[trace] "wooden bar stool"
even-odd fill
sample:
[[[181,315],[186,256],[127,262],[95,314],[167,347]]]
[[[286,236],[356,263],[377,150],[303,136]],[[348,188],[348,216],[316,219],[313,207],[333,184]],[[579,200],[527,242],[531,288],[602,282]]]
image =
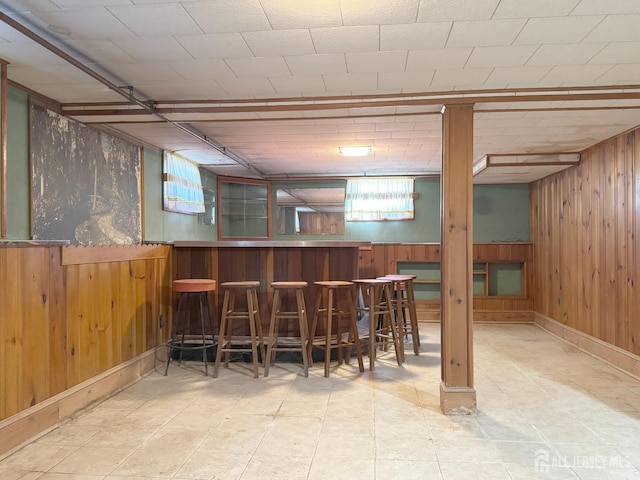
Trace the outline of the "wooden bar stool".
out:
[[[251,352],[254,378],[259,377],[259,358],[264,362],[265,356],[264,343],[262,333],[257,292],[260,282],[256,281],[240,281],[236,282],[224,282],[220,284],[224,291],[224,297],[213,377],[217,377],[223,351],[225,355],[225,367],[228,367],[231,352]],[[246,309],[238,311],[236,303],[236,295],[246,294]],[[234,326],[234,322],[241,322],[241,332]],[[249,336],[246,335],[246,326],[248,322]]]
[[[331,350],[337,350],[338,364],[342,364],[342,352],[345,348],[350,351],[351,346],[355,347],[360,372],[364,372],[362,352],[357,328],[355,304],[353,295],[355,283],[346,281],[318,281],[313,283],[318,287],[317,292],[310,338],[308,358],[312,359],[312,350],[314,346],[324,350],[325,355],[324,362],[324,376],[329,378]],[[323,319],[324,332],[323,336],[316,336],[319,316]],[[340,292],[344,295],[342,306],[346,307],[346,310],[339,308]],[[348,319],[347,325],[341,320]]]
[[[392,281],[385,279],[357,279],[352,281],[356,286],[357,298],[363,297],[363,305],[356,308],[358,312],[369,317],[369,347],[368,351],[371,372],[375,369],[376,348],[381,345],[386,351],[390,339],[393,343],[397,362],[399,366],[404,362],[404,348],[402,336],[398,335],[395,319],[393,314],[391,301],[392,293],[391,289]]]
[[[208,375],[207,350],[214,345],[213,320],[208,299],[208,292],[216,291],[216,281],[209,279],[181,279],[172,282],[172,290],[178,293],[178,305],[171,338],[167,343],[168,350],[167,355],[167,361],[164,374],[167,375],[172,355],[175,350],[180,351],[180,361],[182,361],[182,351],[201,349],[205,370],[205,375]],[[190,331],[189,300],[192,295],[197,296],[199,303],[199,332],[195,333]],[[204,314],[206,310],[209,329],[205,322]]]
[[[379,278],[390,279],[393,284],[393,305],[397,321],[404,339],[408,339],[410,334],[413,347],[414,354],[419,356],[420,346],[420,339],[413,282],[415,281],[416,275],[389,274]],[[408,322],[406,312],[408,311],[409,317]]]
[[[271,286],[274,290],[266,358],[264,366],[264,376],[268,377],[270,364],[275,362],[276,352],[281,351],[288,352],[301,351],[304,371],[304,376],[308,378],[308,349],[309,329],[303,288],[308,286],[307,282],[299,282],[272,282]],[[295,292],[296,309],[282,310],[282,301],[287,292]],[[289,322],[296,319],[299,336],[289,336]],[[287,336],[280,336],[279,333],[281,320],[285,321],[287,328]]]

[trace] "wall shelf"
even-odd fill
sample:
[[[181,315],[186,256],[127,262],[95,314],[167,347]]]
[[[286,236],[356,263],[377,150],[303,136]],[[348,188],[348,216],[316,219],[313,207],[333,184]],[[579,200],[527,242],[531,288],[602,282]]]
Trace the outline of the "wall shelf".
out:
[[[482,262],[476,261],[473,265],[473,297],[523,297],[525,293],[523,288],[524,284],[525,262]],[[440,263],[428,261],[396,261],[396,270],[397,274],[408,274],[417,275],[414,281],[416,300],[440,301]]]

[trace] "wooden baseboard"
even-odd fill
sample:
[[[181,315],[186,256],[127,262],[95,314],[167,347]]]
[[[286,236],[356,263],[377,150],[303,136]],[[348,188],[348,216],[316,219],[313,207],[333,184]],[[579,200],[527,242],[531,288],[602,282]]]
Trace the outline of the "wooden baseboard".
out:
[[[501,311],[479,310],[474,310],[473,314],[474,318],[474,323],[526,323],[530,324],[534,322],[534,312],[530,311]],[[416,309],[419,321],[432,322],[440,322],[440,310],[421,309],[418,305]]]
[[[132,384],[154,369],[156,361],[156,350],[150,350],[139,356],[113,368],[57,395],[5,419],[0,422],[0,460],[34,439],[50,431],[67,418],[98,400],[103,399]]]
[[[575,346],[581,350],[600,359],[621,370],[639,379],[640,379],[640,356],[634,354],[587,334],[567,326],[553,319],[534,312],[534,324],[539,327]]]

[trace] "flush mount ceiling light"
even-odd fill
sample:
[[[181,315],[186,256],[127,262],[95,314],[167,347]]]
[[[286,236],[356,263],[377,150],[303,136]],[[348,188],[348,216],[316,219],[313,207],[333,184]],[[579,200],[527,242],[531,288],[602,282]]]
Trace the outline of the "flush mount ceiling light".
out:
[[[372,150],[370,146],[347,146],[343,147],[339,147],[340,153],[344,156],[365,156],[371,153]]]

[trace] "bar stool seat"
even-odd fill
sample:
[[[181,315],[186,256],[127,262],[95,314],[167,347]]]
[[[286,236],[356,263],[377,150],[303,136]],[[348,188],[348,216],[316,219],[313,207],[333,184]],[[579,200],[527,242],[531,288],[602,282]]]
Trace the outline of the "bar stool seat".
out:
[[[202,350],[205,375],[208,375],[207,350],[214,346],[213,319],[208,299],[208,292],[216,291],[216,281],[211,279],[181,279],[172,281],[172,290],[178,293],[178,306],[171,337],[167,343],[168,348],[165,375],[167,375],[173,352],[176,350],[180,352],[180,359],[182,362],[182,352],[190,350]],[[198,296],[199,314],[199,332],[195,333],[190,331],[189,300],[191,295]],[[204,312],[207,312],[208,327],[205,321]]]
[[[371,372],[375,369],[375,362],[377,347],[382,346],[386,351],[390,340],[393,342],[397,364],[402,365],[404,358],[404,348],[402,336],[399,335],[392,309],[392,303],[391,280],[385,279],[356,279],[352,281],[356,286],[357,298],[363,297],[364,305],[356,307],[358,312],[369,317],[369,347],[368,351]]]
[[[312,350],[314,346],[324,350],[324,376],[329,378],[330,370],[330,359],[332,350],[337,350],[338,364],[342,363],[343,348],[350,351],[351,347],[355,347],[360,372],[364,372],[364,367],[361,346],[357,328],[354,295],[354,283],[347,281],[317,281],[313,284],[318,287],[316,294],[316,298],[309,343],[309,352],[308,357],[312,359]],[[322,336],[317,336],[317,330],[319,317],[323,319],[324,332]],[[348,319],[346,326],[343,319]],[[344,298],[339,298],[341,293]],[[338,304],[342,299],[342,305]]]
[[[402,334],[403,338],[408,340],[410,335],[413,349],[415,355],[419,355],[420,349],[420,339],[414,290],[414,281],[417,275],[407,274],[389,274],[379,278],[392,280],[393,286],[393,306],[397,321]],[[406,313],[408,312],[408,320]]]
[[[300,281],[282,281],[269,284],[274,289],[266,358],[264,366],[264,376],[268,377],[270,365],[275,362],[275,358],[278,351],[289,352],[301,351],[304,375],[308,378],[308,349],[309,329],[303,288],[308,286],[308,282]],[[298,336],[279,336],[280,324],[281,319],[287,324],[287,333],[289,333],[289,323],[293,320],[297,320]],[[286,296],[288,292],[294,292],[296,307],[294,311],[292,305],[288,310],[282,310],[283,295],[287,301]]]
[[[238,352],[251,352],[254,378],[259,377],[259,364],[265,360],[265,353],[259,309],[257,289],[260,285],[260,281],[231,281],[221,283],[220,287],[224,290],[224,296],[213,377],[217,377],[223,351],[225,355],[225,367],[228,368],[231,353]],[[242,310],[236,303],[236,297],[244,293],[246,297],[246,305]],[[237,333],[236,323],[241,323],[241,334]],[[248,322],[249,336],[246,335],[246,326]]]

